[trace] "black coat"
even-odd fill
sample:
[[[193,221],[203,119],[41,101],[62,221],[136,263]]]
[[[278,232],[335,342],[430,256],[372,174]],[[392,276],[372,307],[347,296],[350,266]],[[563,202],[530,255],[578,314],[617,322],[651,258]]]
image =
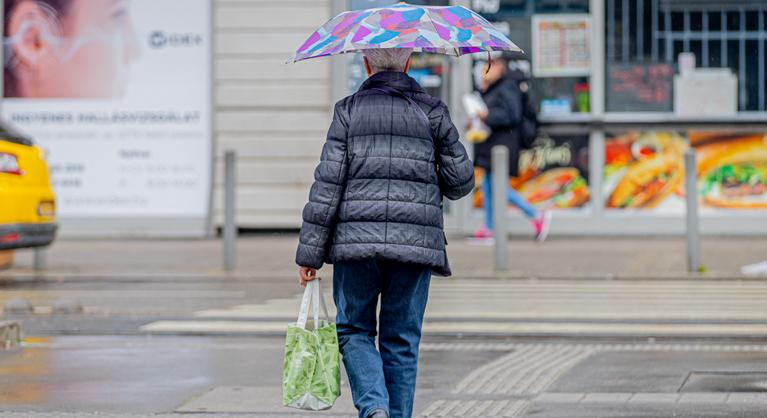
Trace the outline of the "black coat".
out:
[[[389,260],[430,266],[436,274],[449,275],[450,269],[446,254],[442,206],[443,196],[455,200],[472,192],[474,184],[472,163],[459,139],[459,134],[452,122],[445,104],[424,92],[414,79],[401,72],[379,72],[365,81],[357,93],[336,103],[333,119],[304,211],[296,262],[300,266],[319,268],[326,262],[366,259]],[[381,87],[395,89],[413,100],[414,104],[402,97],[377,90]],[[417,112],[416,105],[422,109],[426,117]]]
[[[476,166],[489,170],[491,169],[491,148],[496,145],[506,145],[509,150],[509,176],[517,176],[519,156],[521,149],[521,140],[517,128],[521,122],[523,113],[522,93],[519,87],[518,81],[507,75],[489,87],[482,95],[483,99],[488,107],[488,114],[485,124],[492,130],[486,141],[474,145],[474,162]]]

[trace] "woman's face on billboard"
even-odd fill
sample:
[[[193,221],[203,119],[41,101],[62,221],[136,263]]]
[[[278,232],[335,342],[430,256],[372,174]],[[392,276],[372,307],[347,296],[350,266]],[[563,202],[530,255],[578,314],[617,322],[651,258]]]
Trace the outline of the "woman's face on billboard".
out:
[[[22,97],[53,98],[117,98],[124,93],[129,65],[140,52],[129,16],[127,0],[70,0],[64,10],[54,10],[47,4],[33,0],[23,0],[8,14],[9,36],[6,42],[10,44],[11,58],[6,64],[13,72],[16,85],[15,95]]]

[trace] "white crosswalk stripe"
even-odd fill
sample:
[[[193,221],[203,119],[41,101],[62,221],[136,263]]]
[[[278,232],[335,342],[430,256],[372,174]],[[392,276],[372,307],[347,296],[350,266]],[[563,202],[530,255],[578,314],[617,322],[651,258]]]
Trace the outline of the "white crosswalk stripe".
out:
[[[699,336],[767,337],[767,283],[753,281],[609,280],[446,280],[433,282],[424,329],[424,334],[441,335],[470,334],[507,335]],[[273,299],[261,304],[244,304],[225,309],[215,309],[196,312],[193,318],[175,321],[162,321],[145,325],[141,330],[151,333],[192,333],[196,334],[219,333],[281,333],[297,313],[300,298],[296,297]]]

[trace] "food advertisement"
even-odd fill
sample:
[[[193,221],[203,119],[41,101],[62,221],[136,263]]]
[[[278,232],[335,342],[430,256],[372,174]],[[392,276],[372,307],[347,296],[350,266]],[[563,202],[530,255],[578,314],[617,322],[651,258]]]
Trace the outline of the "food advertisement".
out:
[[[678,133],[649,131],[647,132],[631,132],[608,139],[605,147],[604,192],[606,208],[629,209],[654,209],[658,211],[676,211],[679,207],[678,199],[670,199],[683,184],[683,175],[684,153],[688,145],[686,139]]]
[[[2,114],[5,121],[15,129],[31,137],[47,151],[59,212],[63,218],[162,218],[207,219],[209,209],[211,182],[211,3],[205,0],[92,0],[86,1],[4,0],[4,81]]]
[[[590,201],[590,192],[588,182],[588,136],[574,136],[546,136],[537,139],[533,148],[521,152],[519,160],[519,177],[510,179],[509,184],[538,209],[581,209]],[[481,188],[485,173],[481,168],[475,171],[477,184],[474,197],[474,207],[482,208],[483,199]]]
[[[696,173],[702,210],[709,213],[734,209],[767,209],[767,140],[764,133],[691,132],[687,133],[652,131],[619,133],[608,139],[605,146],[604,192],[606,209],[619,210],[639,210],[660,214],[682,214],[685,208],[684,171],[684,153],[691,146],[696,152]]]
[[[722,209],[767,209],[767,133],[749,134],[703,133],[689,132],[691,145],[696,149],[699,192],[704,206]]]

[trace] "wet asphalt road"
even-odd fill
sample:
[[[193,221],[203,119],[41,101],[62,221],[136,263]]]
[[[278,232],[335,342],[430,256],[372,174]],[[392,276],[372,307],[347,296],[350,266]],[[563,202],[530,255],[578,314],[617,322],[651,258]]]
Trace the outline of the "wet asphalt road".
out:
[[[25,297],[37,307],[37,314],[9,318],[21,321],[28,339],[22,347],[0,352],[0,417],[99,417],[229,416],[270,417],[307,415],[280,407],[280,384],[283,344],[281,337],[261,335],[229,336],[163,336],[142,334],[140,326],[158,320],[185,319],[202,309],[226,308],[245,303],[259,305],[271,300],[294,297],[300,290],[284,280],[223,280],[200,277],[132,278],[111,277],[3,283],[0,298]],[[427,337],[423,343],[416,410],[420,416],[555,417],[767,417],[767,341],[729,340],[725,339],[571,338],[472,337],[456,336]],[[47,309],[61,297],[80,300],[87,310],[82,315],[55,315]],[[355,416],[345,385],[344,394],[332,411],[312,416]],[[461,312],[457,306],[455,316],[460,320]]]
[[[422,416],[597,417],[766,417],[767,346],[718,343],[602,343],[549,341],[543,342],[500,339],[478,341],[454,338],[424,341],[416,409]],[[274,337],[242,338],[214,338],[139,336],[105,337],[37,337],[19,349],[0,353],[0,401],[4,417],[28,416],[55,417],[65,412],[106,416],[153,416],[157,414],[211,414],[215,416],[269,416],[302,415],[279,406],[282,340]],[[354,417],[344,380],[344,394],[332,411],[321,415]],[[735,379],[718,383],[710,377],[735,376],[739,373],[746,374],[737,385]]]

